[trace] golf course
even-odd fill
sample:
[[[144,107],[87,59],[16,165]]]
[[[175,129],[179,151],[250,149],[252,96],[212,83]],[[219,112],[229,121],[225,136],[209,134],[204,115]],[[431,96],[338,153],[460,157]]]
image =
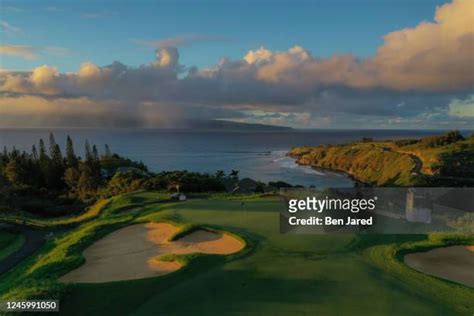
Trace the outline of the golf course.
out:
[[[59,299],[61,315],[150,315],[206,315],[213,314],[236,315],[279,315],[298,314],[347,315],[472,315],[474,311],[474,288],[417,271],[404,264],[404,255],[452,245],[474,245],[474,237],[459,234],[405,235],[305,235],[281,234],[279,230],[279,211],[282,206],[279,196],[260,194],[235,195],[221,194],[197,194],[186,201],[172,201],[166,193],[142,191],[120,195],[100,201],[85,212],[75,217],[55,219],[31,219],[21,224],[32,228],[51,231],[49,238],[37,251],[0,277],[0,299]],[[2,233],[2,239],[14,237]]]

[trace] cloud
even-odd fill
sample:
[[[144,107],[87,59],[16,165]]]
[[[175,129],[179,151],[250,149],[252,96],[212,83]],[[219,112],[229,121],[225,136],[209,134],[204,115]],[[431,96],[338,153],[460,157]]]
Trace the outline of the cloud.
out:
[[[374,56],[362,59],[349,55],[337,55],[327,58],[319,58],[302,46],[297,45],[285,51],[273,51],[263,47],[247,52],[242,58],[234,60],[224,58],[212,67],[201,69],[180,65],[178,47],[206,40],[206,37],[192,36],[140,43],[156,49],[155,59],[136,68],[117,62],[104,66],[85,61],[74,73],[60,73],[56,68],[46,65],[35,68],[29,73],[0,73],[0,93],[6,98],[36,97],[54,104],[58,100],[81,109],[80,102],[94,104],[112,117],[131,117],[136,124],[151,125],[155,123],[164,124],[182,117],[231,118],[239,120],[270,122],[311,127],[330,124],[366,126],[368,117],[374,124],[394,126],[404,121],[421,127],[420,121],[439,123],[452,121],[463,126],[474,122],[472,118],[453,99],[463,100],[473,93],[474,81],[474,36],[470,18],[472,1],[458,0],[437,8],[433,22],[423,22],[415,27],[403,29],[387,34]],[[34,58],[37,51],[20,47],[24,58]],[[60,111],[67,112],[68,106],[63,106]],[[42,53],[53,53],[43,48]],[[114,122],[124,122],[121,118]],[[437,114],[430,115],[435,109]]]
[[[464,100],[454,99],[450,102],[448,106],[449,110],[449,115],[457,117],[466,118],[474,118],[474,95],[470,95],[469,97]]]
[[[20,57],[27,60],[33,60],[38,59],[41,54],[47,54],[52,55],[58,57],[63,57],[69,55],[70,51],[66,48],[49,46],[43,47],[39,47],[23,45],[17,45],[5,44],[0,46],[0,55],[7,55]]]
[[[205,42],[224,42],[229,40],[228,38],[201,34],[188,34],[169,38],[153,40],[133,39],[131,41],[137,44],[145,46],[150,48],[159,49],[169,47],[185,47],[189,46],[193,44]]]
[[[38,58],[37,54],[36,49],[31,46],[14,45],[10,45],[6,44],[7,45],[0,45],[0,55],[5,55],[18,56],[28,60],[32,60]]]
[[[12,25],[7,22],[2,20],[1,22],[0,20],[0,27],[2,31],[3,32],[8,36],[14,36],[23,34],[23,30],[18,27],[16,27]]]

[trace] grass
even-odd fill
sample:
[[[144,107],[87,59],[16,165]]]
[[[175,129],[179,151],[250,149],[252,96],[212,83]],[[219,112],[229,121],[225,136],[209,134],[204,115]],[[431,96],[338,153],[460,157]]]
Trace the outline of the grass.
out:
[[[444,234],[432,234],[425,240],[400,244],[382,245],[370,248],[365,251],[365,256],[376,266],[388,272],[392,275],[405,283],[410,288],[429,293],[436,301],[448,304],[456,300],[455,308],[459,314],[463,314],[470,315],[474,310],[474,291],[467,287],[453,282],[442,280],[438,278],[424,274],[412,269],[403,263],[403,259],[406,254],[410,253],[427,251],[434,248],[452,245],[469,245],[474,244],[474,236],[470,235]]]
[[[106,217],[111,214],[120,212],[135,207],[139,207],[148,204],[153,204],[169,198],[168,193],[157,192],[141,191],[116,196],[109,199],[103,199],[98,201],[84,212],[78,215],[60,217],[48,219],[42,218],[28,213],[14,214],[0,214],[0,222],[17,224],[34,228],[39,228],[41,229],[74,226],[99,217]]]
[[[328,146],[321,146],[310,148],[305,147],[301,148],[294,148],[289,152],[293,156],[298,157],[298,162],[316,167],[332,169],[345,172],[355,177],[360,181],[377,185],[391,185],[402,186],[411,184],[413,181],[412,171],[416,165],[412,158],[408,155],[390,150],[387,150],[383,143],[356,143],[352,144]]]
[[[315,147],[295,147],[290,150],[290,155],[297,158],[298,163],[315,167],[332,169],[346,172],[362,182],[380,186],[471,186],[474,182],[474,163],[472,157],[474,153],[474,136],[464,140],[458,140],[451,143],[433,144],[433,140],[440,139],[446,136],[435,136],[418,140],[357,142],[349,144],[333,145],[323,145]]]
[[[21,248],[25,241],[25,237],[23,235],[14,233],[0,231],[0,261],[7,257]]]
[[[142,210],[137,214],[116,215],[112,208],[102,215],[47,243],[36,256],[30,258],[0,278],[0,298],[39,297],[61,298],[61,312],[68,315],[104,315],[123,314],[146,315],[154,314],[171,315],[211,315],[215,314],[240,315],[292,314],[349,315],[471,315],[474,311],[473,289],[419,273],[405,266],[400,259],[404,251],[415,251],[451,243],[466,243],[470,241],[461,236],[387,235],[296,235],[279,233],[279,198],[270,196],[241,199],[216,198],[210,199],[192,199],[185,202],[155,203],[155,195],[150,193],[138,193],[128,196],[129,200],[109,201],[119,208],[127,207],[127,203],[142,203]],[[153,278],[123,282],[65,285],[55,282],[59,276],[80,265],[84,260],[81,253],[87,246],[111,231],[132,223],[165,220],[176,222],[183,226],[183,233],[200,226],[211,229],[224,230],[248,240],[248,246],[244,252],[230,256],[208,255],[193,255],[173,257],[186,265],[172,274]]]
[[[105,199],[99,201],[89,208],[84,212],[76,216],[68,216],[51,219],[46,219],[36,216],[30,214],[12,215],[10,214],[0,215],[0,222],[10,223],[37,228],[48,228],[64,226],[72,226],[97,217],[105,206],[110,201]]]

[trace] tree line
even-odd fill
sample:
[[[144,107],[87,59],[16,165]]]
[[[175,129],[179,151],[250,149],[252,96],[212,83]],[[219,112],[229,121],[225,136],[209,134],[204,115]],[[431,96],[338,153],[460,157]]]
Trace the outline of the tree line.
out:
[[[32,146],[31,152],[20,151],[14,147],[9,151],[5,146],[0,154],[0,185],[5,186],[9,186],[14,189],[21,190],[46,190],[49,192],[62,192],[80,199],[85,200],[94,194],[101,183],[101,160],[96,145],[92,145],[86,140],[84,146],[84,159],[77,155],[71,137],[67,136],[65,152],[65,156],[61,150],[60,146],[56,141],[52,132],[49,136],[49,143],[47,146],[42,138],[37,145]],[[113,156],[108,145],[105,145],[105,153],[102,158],[112,157]]]
[[[78,210],[100,198],[104,198],[123,193],[139,190],[149,190],[174,191],[179,187],[180,192],[212,192],[225,191],[223,178],[238,179],[238,170],[232,170],[227,177],[223,170],[219,170],[213,175],[186,171],[165,171],[151,174],[142,162],[136,162],[112,152],[109,146],[105,145],[104,154],[100,155],[96,145],[90,143],[86,140],[84,146],[84,157],[77,156],[72,138],[68,135],[64,152],[51,132],[48,145],[42,138],[37,144],[33,145],[30,152],[20,151],[14,147],[9,151],[5,146],[0,154],[0,211],[5,210],[9,211],[24,210],[44,215],[63,215],[69,213],[73,208]]]

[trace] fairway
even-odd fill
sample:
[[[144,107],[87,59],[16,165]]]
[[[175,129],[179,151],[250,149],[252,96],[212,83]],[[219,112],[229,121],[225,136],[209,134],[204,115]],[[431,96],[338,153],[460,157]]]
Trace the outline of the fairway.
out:
[[[225,195],[197,196],[185,202],[158,202],[153,192],[139,192],[111,198],[94,221],[87,222],[47,243],[40,253],[0,278],[0,292],[3,297],[25,297],[43,295],[50,297],[61,297],[61,313],[67,315],[85,315],[123,314],[146,315],[157,313],[164,315],[265,315],[312,314],[316,311],[323,315],[382,315],[470,315],[474,310],[474,289],[430,276],[411,269],[396,257],[399,250],[420,245],[424,247],[438,247],[448,242],[464,243],[473,241],[464,237],[448,236],[429,241],[425,235],[310,235],[280,234],[279,229],[279,212],[281,205],[279,197],[254,195],[235,197]],[[168,243],[196,241],[196,236],[205,242],[215,242],[217,236],[205,234],[200,229],[225,232],[248,243],[242,251],[227,255],[181,251],[159,258],[174,263],[162,269],[167,270],[165,274],[154,271],[135,280],[88,284],[74,283],[58,283],[59,277],[63,282],[80,270],[86,279],[68,280],[74,282],[107,281],[113,270],[94,274],[86,271],[89,265],[102,264],[92,258],[95,254],[103,261],[107,254],[119,254],[114,243],[128,249],[144,247],[160,247],[160,240],[173,240]],[[156,229],[155,241],[145,245],[136,238],[141,234],[145,236],[167,221],[181,226],[182,231],[172,229],[161,237]],[[120,273],[128,270],[136,272],[131,260],[133,256],[108,256],[116,267],[124,266]],[[145,256],[134,258],[146,265],[149,259],[161,254],[155,249]],[[140,211],[123,213],[123,209],[138,208]],[[33,278],[37,280],[33,288],[29,280]],[[128,245],[123,237],[131,239]],[[130,232],[137,229],[138,236]]]
[[[385,314],[410,315],[457,314],[455,300],[452,305],[434,300],[418,288],[414,288],[372,264],[358,251],[354,249],[354,235],[283,235],[279,233],[278,211],[280,206],[278,198],[269,197],[248,200],[230,199],[192,200],[187,202],[166,205],[160,212],[150,212],[139,220],[158,221],[165,218],[188,223],[216,226],[236,233],[253,241],[254,249],[245,257],[217,265],[204,263],[197,264],[195,269],[179,271],[164,279],[158,278],[132,282],[128,284],[77,285],[73,287],[70,295],[63,305],[63,312],[78,314],[78,306],[93,314],[100,314],[111,306],[106,303],[118,298],[113,308],[117,313],[121,310],[139,315],[153,313],[157,308],[165,315],[202,315],[211,313],[230,314],[286,314],[293,313],[310,314],[315,311],[328,315],[352,314],[357,315],[376,315]],[[382,236],[372,236],[372,244],[397,241],[407,241],[406,237]],[[186,304],[182,304],[182,297],[186,297]]]

